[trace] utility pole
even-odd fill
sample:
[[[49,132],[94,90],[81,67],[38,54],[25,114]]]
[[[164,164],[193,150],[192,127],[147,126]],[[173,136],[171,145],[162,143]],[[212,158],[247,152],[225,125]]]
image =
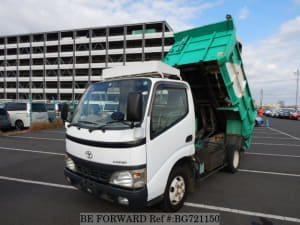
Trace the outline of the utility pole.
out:
[[[264,106],[263,105],[263,89],[261,89],[260,94],[260,107]]]
[[[299,70],[298,68],[296,73],[295,73],[297,77],[296,88],[296,103],[295,108],[297,111],[298,107],[298,96],[299,82]]]

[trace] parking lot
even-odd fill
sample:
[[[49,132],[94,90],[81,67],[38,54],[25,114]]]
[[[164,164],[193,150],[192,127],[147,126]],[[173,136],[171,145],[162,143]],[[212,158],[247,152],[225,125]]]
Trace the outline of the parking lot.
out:
[[[300,224],[300,121],[277,119],[269,118],[271,127],[261,127],[255,128],[252,146],[247,152],[243,154],[239,173],[233,174],[221,171],[201,182],[197,183],[195,191],[189,195],[186,203],[180,212],[219,212],[221,217],[221,224],[240,225]],[[83,212],[133,212],[133,210],[98,199],[76,190],[66,183],[63,172],[64,166],[64,156],[65,146],[63,129],[58,129],[19,134],[0,136],[0,218],[1,224],[37,224],[41,225],[50,224],[79,224],[79,214]],[[141,210],[141,211],[152,212],[160,212],[159,206]]]

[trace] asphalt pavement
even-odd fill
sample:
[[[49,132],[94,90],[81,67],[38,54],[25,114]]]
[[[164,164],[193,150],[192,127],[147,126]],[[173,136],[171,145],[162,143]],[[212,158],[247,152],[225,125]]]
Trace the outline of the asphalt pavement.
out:
[[[269,225],[300,224],[300,121],[268,118],[270,122],[271,127],[259,127],[255,129],[251,148],[241,155],[240,171],[234,174],[221,171],[201,182],[197,182],[195,191],[189,194],[185,206],[179,211],[184,213],[193,212],[215,212],[220,213],[222,225]],[[0,136],[0,224],[15,225],[79,224],[79,215],[83,212],[162,212],[158,206],[145,209],[136,210],[110,203],[81,192],[68,185],[65,180],[63,172],[65,145],[63,129],[56,129],[4,136]]]

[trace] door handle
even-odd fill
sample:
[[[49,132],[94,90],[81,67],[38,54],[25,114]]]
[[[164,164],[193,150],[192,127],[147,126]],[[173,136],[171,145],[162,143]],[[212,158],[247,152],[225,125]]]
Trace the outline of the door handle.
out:
[[[193,137],[193,135],[189,135],[188,137],[187,135],[185,142],[187,143],[192,141]]]

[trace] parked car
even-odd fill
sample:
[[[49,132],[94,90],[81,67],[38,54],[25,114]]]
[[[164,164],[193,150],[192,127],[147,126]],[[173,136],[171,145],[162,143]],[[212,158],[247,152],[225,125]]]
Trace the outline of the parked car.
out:
[[[31,104],[27,102],[22,103],[18,102],[8,102],[4,103],[4,105],[5,110],[6,109],[10,116],[12,126],[16,128],[17,129],[21,129],[25,128],[30,127],[30,110],[31,112],[32,123],[39,122],[48,122],[48,115],[45,103],[31,103]]]
[[[263,126],[264,125],[264,121],[262,117],[258,116],[256,116],[255,121],[255,126],[259,127],[257,126]]]
[[[300,119],[300,111],[296,111],[293,113],[291,113],[290,118],[291,119],[295,120]]]
[[[11,128],[11,123],[9,115],[6,109],[2,108],[0,108],[0,130],[2,130],[3,131],[8,129]]]
[[[292,113],[296,110],[293,108],[281,108],[279,112],[278,118],[285,119],[289,119],[291,114]]]
[[[265,116],[271,116],[272,112],[271,110],[266,110],[264,113]]]
[[[62,104],[60,103],[46,103],[47,113],[48,111],[49,122],[52,122],[59,118],[60,118],[61,114],[61,112]]]
[[[274,117],[275,115],[278,111],[279,110],[274,110],[272,111],[271,112],[270,117]]]
[[[277,111],[275,111],[272,116],[274,118],[279,118],[280,112],[282,111],[279,110]]]
[[[296,111],[294,109],[291,109],[283,111],[281,118],[288,119],[290,119],[292,114]]]

